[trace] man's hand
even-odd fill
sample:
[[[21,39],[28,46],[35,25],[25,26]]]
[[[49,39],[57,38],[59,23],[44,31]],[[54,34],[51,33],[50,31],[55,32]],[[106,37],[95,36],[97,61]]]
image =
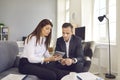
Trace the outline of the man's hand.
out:
[[[63,59],[60,61],[62,65],[66,65],[69,66],[73,64],[73,59],[67,58],[65,59]]]
[[[66,58],[65,60],[65,64],[68,66],[72,65],[73,64],[73,60],[69,58]]]
[[[66,65],[65,60],[67,59],[61,59],[60,62],[62,65]]]

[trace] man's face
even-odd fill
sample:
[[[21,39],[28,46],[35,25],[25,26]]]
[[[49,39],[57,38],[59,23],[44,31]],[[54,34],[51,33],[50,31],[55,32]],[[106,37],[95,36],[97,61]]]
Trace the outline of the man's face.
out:
[[[65,41],[68,41],[72,34],[72,30],[71,27],[66,27],[68,28],[62,28],[62,34]]]

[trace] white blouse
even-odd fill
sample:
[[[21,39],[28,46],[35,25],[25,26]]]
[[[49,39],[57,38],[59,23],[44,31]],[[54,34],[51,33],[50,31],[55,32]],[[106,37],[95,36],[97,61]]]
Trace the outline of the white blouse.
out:
[[[44,37],[40,37],[40,44],[37,44],[36,46],[36,38],[34,35],[29,41],[28,43],[25,42],[23,53],[23,55],[22,53],[20,57],[23,58],[21,57],[27,58],[29,62],[34,63],[39,63],[43,64],[44,62],[44,58],[50,57],[52,55],[50,55],[48,50],[46,50],[45,43],[46,38]]]

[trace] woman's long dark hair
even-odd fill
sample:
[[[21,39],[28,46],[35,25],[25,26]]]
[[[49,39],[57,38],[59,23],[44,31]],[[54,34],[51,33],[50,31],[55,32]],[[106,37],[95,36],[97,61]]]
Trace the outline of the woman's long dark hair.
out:
[[[46,19],[43,19],[38,25],[32,33],[28,35],[27,40],[27,44],[30,38],[31,40],[31,37],[36,36],[36,46],[38,42],[40,45],[39,41],[40,43],[40,36],[42,31],[41,31],[43,27],[45,27],[47,25],[51,25],[53,28],[53,25],[50,20]],[[47,50],[48,48],[48,47],[50,44],[51,37],[52,29],[47,37],[46,35],[46,39],[45,43]]]

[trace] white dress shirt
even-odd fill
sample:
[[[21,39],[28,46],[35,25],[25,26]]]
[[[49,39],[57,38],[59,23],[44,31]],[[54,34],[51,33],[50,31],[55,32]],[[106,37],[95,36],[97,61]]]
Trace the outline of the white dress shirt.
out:
[[[40,37],[40,44],[38,44],[38,42],[36,46],[36,37],[34,35],[29,41],[28,43],[25,42],[23,53],[23,55],[22,53],[20,57],[23,58],[21,57],[27,58],[29,62],[34,63],[39,63],[43,64],[44,62],[44,58],[50,57],[51,56],[48,51],[47,49],[46,51],[45,42],[46,38],[44,37]]]
[[[68,59],[69,57],[69,46],[70,38],[67,43],[65,40],[66,46],[66,55]]]

